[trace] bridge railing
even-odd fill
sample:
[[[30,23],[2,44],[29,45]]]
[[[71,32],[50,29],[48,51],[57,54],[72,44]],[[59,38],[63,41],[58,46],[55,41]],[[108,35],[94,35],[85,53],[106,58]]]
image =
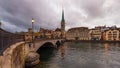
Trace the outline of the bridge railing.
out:
[[[22,41],[24,39],[17,38],[20,36],[18,35],[4,31],[5,30],[0,30],[0,55],[2,55],[5,49],[8,49],[6,48],[10,47],[10,45],[14,44],[14,43]]]
[[[51,40],[57,40],[57,38],[37,38],[33,40],[36,41],[40,41]]]

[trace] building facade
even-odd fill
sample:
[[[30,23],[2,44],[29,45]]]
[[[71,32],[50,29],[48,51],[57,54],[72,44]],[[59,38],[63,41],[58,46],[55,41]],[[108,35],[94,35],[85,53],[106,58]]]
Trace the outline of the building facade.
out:
[[[104,36],[104,40],[111,41],[118,41],[120,38],[119,39],[120,35],[119,37],[120,33],[119,35],[119,30],[115,29],[112,29],[104,31],[103,36],[104,34],[103,38]]]
[[[69,40],[89,40],[89,29],[86,27],[79,27],[75,28],[72,28],[67,31],[66,39]]]
[[[27,42],[31,42],[36,39],[39,38],[40,38],[40,32],[34,32],[33,33],[32,28],[28,28],[28,32],[21,33],[24,35],[24,40]]]
[[[101,30],[97,28],[92,28],[94,29],[90,29],[89,35],[89,39],[92,40],[101,40],[102,34]]]
[[[43,39],[41,38],[45,39],[49,39],[53,38],[53,31],[51,30],[40,28],[40,32],[39,30],[40,34],[40,38]]]
[[[61,29],[58,28],[54,31],[53,36],[55,39],[60,39],[62,34],[61,33]]]
[[[27,33],[26,31],[24,35],[25,35],[25,41],[28,42],[32,42],[33,38],[32,35],[33,37],[32,28],[29,28]]]

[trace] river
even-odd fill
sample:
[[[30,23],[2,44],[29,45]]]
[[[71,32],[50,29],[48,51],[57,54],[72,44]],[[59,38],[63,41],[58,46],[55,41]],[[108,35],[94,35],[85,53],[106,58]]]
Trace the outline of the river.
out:
[[[66,42],[57,49],[53,49],[55,50],[48,48],[44,48],[40,50],[42,51],[38,52],[41,54],[40,63],[32,68],[120,68],[120,43],[90,43],[74,42]]]

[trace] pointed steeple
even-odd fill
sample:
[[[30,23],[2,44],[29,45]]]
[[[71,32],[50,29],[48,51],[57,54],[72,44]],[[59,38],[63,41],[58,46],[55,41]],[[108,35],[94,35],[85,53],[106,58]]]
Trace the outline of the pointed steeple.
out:
[[[62,10],[62,18],[61,22],[64,22],[65,21],[64,16],[64,10]]]
[[[62,14],[61,27],[61,38],[65,38],[65,23],[64,14],[64,10],[62,10]]]

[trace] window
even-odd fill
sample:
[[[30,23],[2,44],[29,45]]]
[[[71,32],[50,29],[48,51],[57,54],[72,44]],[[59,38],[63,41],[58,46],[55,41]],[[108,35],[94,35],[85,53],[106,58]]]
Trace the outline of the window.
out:
[[[113,34],[117,34],[117,31],[113,31]]]

